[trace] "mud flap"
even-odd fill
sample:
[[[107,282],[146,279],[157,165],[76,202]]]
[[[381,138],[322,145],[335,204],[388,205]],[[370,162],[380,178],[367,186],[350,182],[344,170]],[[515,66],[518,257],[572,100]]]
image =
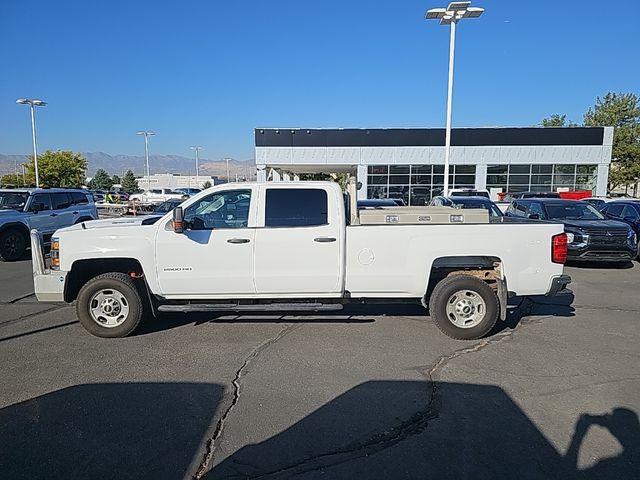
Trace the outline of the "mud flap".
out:
[[[499,302],[500,314],[499,318],[503,321],[506,320],[507,314],[508,291],[505,277],[504,279],[497,279],[497,291],[496,293],[498,297]]]

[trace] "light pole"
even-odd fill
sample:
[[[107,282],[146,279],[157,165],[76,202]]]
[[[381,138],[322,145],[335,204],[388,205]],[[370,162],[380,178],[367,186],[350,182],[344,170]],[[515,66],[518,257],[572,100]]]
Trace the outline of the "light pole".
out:
[[[453,76],[456,26],[458,21],[464,18],[479,18],[485,10],[480,7],[472,7],[470,1],[460,1],[458,2],[452,2],[445,8],[436,8],[428,10],[425,15],[426,19],[440,20],[440,25],[450,25],[450,45],[449,60],[448,83],[447,110],[445,140],[444,188],[444,195],[448,195],[449,183],[449,172],[451,137],[452,103],[453,89]]]
[[[32,132],[33,153],[34,157],[35,175],[36,187],[39,188],[39,175],[37,153],[36,131],[35,122],[35,106],[44,106],[48,103],[38,99],[31,99],[21,98],[16,100],[16,103],[24,105],[30,105],[31,116]]]
[[[145,154],[146,168],[147,186],[149,189],[150,185],[150,174],[149,165],[148,142],[148,137],[150,136],[154,136],[155,134],[154,132],[146,131],[139,131],[135,134],[144,136],[145,146]]]
[[[227,181],[229,184],[230,180],[229,165],[229,158],[225,158],[226,164],[226,171]]]
[[[195,151],[195,165],[196,179],[196,183],[200,182],[199,181],[198,176],[199,178],[199,150],[201,150],[204,148],[201,146],[191,146],[190,149]]]

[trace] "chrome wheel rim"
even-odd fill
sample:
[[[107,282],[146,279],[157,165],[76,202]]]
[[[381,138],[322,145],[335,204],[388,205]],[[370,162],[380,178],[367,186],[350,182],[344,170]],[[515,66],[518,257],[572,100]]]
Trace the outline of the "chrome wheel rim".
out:
[[[111,328],[119,326],[127,319],[129,312],[129,304],[124,294],[114,289],[102,289],[93,295],[89,303],[89,311],[92,318],[99,325],[107,328]]]
[[[451,295],[447,301],[446,310],[447,319],[456,326],[460,328],[471,328],[476,326],[482,321],[486,314],[486,304],[482,297],[477,292],[470,290],[460,290]]]

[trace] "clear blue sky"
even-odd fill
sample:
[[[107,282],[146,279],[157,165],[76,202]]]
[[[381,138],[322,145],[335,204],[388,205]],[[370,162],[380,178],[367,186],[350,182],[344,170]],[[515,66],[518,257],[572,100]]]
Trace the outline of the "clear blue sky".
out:
[[[189,145],[204,145],[204,158],[230,156],[241,160],[253,158],[253,127],[439,127],[444,126],[449,29],[422,18],[426,9],[447,4],[438,0],[325,0],[318,2],[296,0],[248,1],[176,0],[95,1],[3,0],[0,9],[0,154],[30,153],[29,108],[14,104],[17,97],[43,98],[49,105],[38,110],[39,148],[141,154],[143,142],[134,132],[144,128],[158,132],[151,142],[151,153],[190,155]],[[566,113],[571,120],[581,121],[583,112],[607,91],[640,92],[640,26],[635,12],[637,1],[535,1],[477,0],[474,4],[487,9],[482,19],[461,22],[457,38],[453,126],[523,126],[535,124],[551,113]],[[605,13],[615,4],[617,12]]]

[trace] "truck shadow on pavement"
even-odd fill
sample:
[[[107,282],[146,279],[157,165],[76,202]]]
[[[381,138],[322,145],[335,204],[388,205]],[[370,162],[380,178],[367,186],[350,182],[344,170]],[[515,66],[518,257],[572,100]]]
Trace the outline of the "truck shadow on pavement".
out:
[[[193,478],[207,446],[212,447],[212,468],[205,476],[206,480],[241,478],[343,478],[392,479],[408,478],[467,479],[634,479],[640,467],[640,428],[636,412],[622,407],[601,415],[582,414],[575,425],[573,436],[565,454],[560,453],[503,389],[494,385],[417,381],[368,381],[351,389],[266,440],[244,445],[224,458],[217,443],[208,442],[217,430],[217,410],[223,395],[222,385],[200,383],[125,383],[76,385],[0,409],[0,479],[170,479]],[[584,470],[577,469],[580,450],[593,424],[607,429],[623,449],[619,455],[609,458],[597,458],[594,465]],[[253,411],[250,418],[229,417],[227,423],[244,422],[243,439],[259,436],[262,426],[271,424],[261,411]]]
[[[616,407],[611,414],[579,416],[567,454],[561,454],[510,397],[499,386],[439,382],[389,381],[371,381],[359,385],[326,404],[289,428],[261,442],[245,446],[221,461],[205,476],[206,480],[225,479],[277,478],[414,479],[419,478],[452,479],[619,479],[635,478],[639,467],[640,430],[637,413],[628,409]],[[599,425],[607,429],[623,448],[622,453],[612,458],[599,458],[592,467],[582,470],[578,468],[579,451],[590,425]]]
[[[0,409],[0,479],[47,479],[181,479],[192,468],[191,464],[200,448],[200,441],[206,437],[223,394],[223,387],[217,384],[197,383],[106,383],[72,386]]]
[[[507,317],[504,321],[498,321],[496,325],[487,336],[489,337],[497,334],[507,329],[513,330],[525,320],[532,321],[536,321],[545,317],[575,317],[575,308],[572,306],[575,300],[575,294],[569,289],[560,294],[548,297],[544,296],[539,296],[519,297],[510,299]]]

